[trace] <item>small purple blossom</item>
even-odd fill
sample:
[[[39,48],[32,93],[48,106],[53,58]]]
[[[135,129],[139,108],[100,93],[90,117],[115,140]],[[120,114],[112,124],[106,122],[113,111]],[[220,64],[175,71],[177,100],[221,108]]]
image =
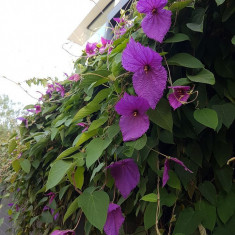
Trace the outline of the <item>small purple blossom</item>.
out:
[[[56,230],[52,232],[51,235],[75,235],[75,232],[72,230]]]
[[[49,204],[53,203],[52,202],[56,196],[57,195],[53,192],[51,192],[45,195],[49,197]]]
[[[46,91],[46,94],[50,95],[49,96],[50,98],[52,94],[55,89],[54,85],[52,84],[47,84],[47,88],[48,87]]]
[[[28,128],[28,120],[23,117],[18,117],[17,119],[25,123],[25,127]]]
[[[68,80],[76,82],[80,80],[80,78],[79,74],[75,74],[71,75],[68,79]]]
[[[9,203],[8,206],[11,207],[15,204],[13,203]]]
[[[173,93],[169,94],[168,99],[170,104],[174,110],[178,108],[183,104],[187,102],[187,101],[190,96],[189,92],[190,90],[190,86],[171,86],[173,87],[168,87],[172,89],[173,89]]]
[[[99,49],[100,54],[103,54],[106,50],[108,47],[108,53],[110,53],[112,49],[111,44],[112,44],[111,40],[108,40],[102,37],[101,38],[101,43],[102,45]]]
[[[164,9],[163,9],[167,3],[167,0],[139,0],[137,4],[137,8],[138,12],[146,14],[146,15],[141,24],[142,28],[144,32],[148,37],[153,39],[162,43],[163,40],[166,34],[169,30],[171,25],[171,15],[172,15],[171,11]]]
[[[83,128],[82,133],[86,131],[87,129],[88,131],[89,125],[86,123],[83,122],[75,124],[82,127],[84,127],[84,130]]]
[[[60,93],[62,97],[64,97],[65,91],[64,87],[59,83],[54,83],[56,84],[55,89],[56,91]]]
[[[89,43],[89,41],[86,45],[85,51],[88,57],[94,56],[96,54],[97,50],[97,43]]]
[[[119,205],[112,203],[110,203],[109,206],[108,211],[107,218],[106,222],[104,226],[104,230],[107,235],[118,235],[119,233],[119,231],[125,219],[121,211],[121,209]]]
[[[167,73],[165,69],[161,64],[162,58],[158,53],[148,47],[143,47],[140,43],[136,42],[131,38],[129,43],[126,48],[123,52],[122,57],[122,64],[125,69],[129,71],[134,73],[132,80],[133,80],[133,84],[135,91],[137,95],[144,98],[148,101],[151,108],[155,109],[156,105],[163,95],[163,92],[165,88],[167,79]]]
[[[170,161],[174,161],[175,162],[183,167],[185,171],[187,171],[191,173],[194,173],[189,169],[187,168],[183,162],[176,158],[168,157],[170,158],[166,158],[164,165],[163,177],[162,182],[162,184],[163,182],[162,187],[164,187],[169,179],[169,173],[168,173],[170,169]]]
[[[20,152],[17,157],[17,159],[20,159],[22,155],[22,152]]]
[[[35,105],[36,111],[35,111],[37,115],[40,111],[41,113],[41,106],[39,105]]]
[[[139,182],[140,178],[140,175],[139,170],[137,165],[134,161],[133,159],[126,159],[119,161],[112,164],[106,167],[110,169],[110,172],[115,181],[115,185],[119,190],[121,194],[124,198],[127,198],[131,191],[136,187]]]
[[[123,141],[130,141],[138,139],[140,137],[148,130],[149,126],[149,119],[146,113],[146,112],[150,107],[148,103],[144,98],[135,96],[131,96],[126,93],[125,93],[122,99],[119,100],[115,106],[115,108],[116,112],[120,115],[122,115],[119,123],[123,137]]]

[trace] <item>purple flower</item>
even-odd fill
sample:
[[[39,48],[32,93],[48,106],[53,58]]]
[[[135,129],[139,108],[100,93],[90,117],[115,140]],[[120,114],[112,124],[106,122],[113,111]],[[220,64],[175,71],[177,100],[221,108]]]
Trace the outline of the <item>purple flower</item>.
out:
[[[59,83],[55,83],[56,85],[55,90],[56,88],[56,91],[60,93],[62,97],[64,97],[65,91],[64,87]]]
[[[138,12],[146,14],[146,15],[141,24],[142,28],[144,32],[148,37],[153,39],[162,43],[163,40],[166,34],[169,30],[171,25],[171,11],[162,8],[167,4],[167,0],[139,0],[137,4],[137,8]]]
[[[173,93],[169,94],[168,99],[170,104],[173,108],[174,110],[176,109],[186,102],[190,96],[189,92],[190,90],[190,86],[173,86],[168,88],[174,89],[173,90]]]
[[[112,40],[108,40],[102,37],[101,38],[101,43],[102,45],[99,49],[100,54],[103,54],[106,50],[108,47],[108,53],[110,53],[112,49],[112,47],[110,46],[112,42],[110,41]]]
[[[22,155],[22,152],[20,152],[17,157],[17,159],[20,159]]]
[[[22,117],[18,117],[17,119],[20,120],[25,123],[26,128],[28,128],[28,120]]]
[[[40,111],[41,113],[41,106],[39,105],[35,105],[36,111],[35,111],[37,115]]]
[[[49,197],[49,204],[53,203],[52,202],[56,196],[57,195],[53,192],[51,192],[45,195]]]
[[[75,232],[72,230],[62,230],[64,231],[60,230],[56,230],[52,232],[51,235],[75,235]]]
[[[49,96],[50,98],[55,88],[53,84],[49,84],[47,85],[48,89],[46,90],[46,94],[50,95]]]
[[[135,91],[139,96],[144,98],[148,101],[151,108],[155,109],[156,105],[163,95],[163,92],[165,88],[167,79],[167,73],[165,69],[161,64],[162,58],[158,53],[148,47],[143,47],[140,43],[136,42],[131,38],[129,43],[126,48],[123,52],[122,57],[122,64],[125,69],[129,71],[134,73],[133,78],[133,84]]]
[[[94,56],[96,54],[97,50],[97,45],[96,47],[97,43],[89,43],[89,41],[86,45],[85,51],[88,56],[89,57]]]
[[[8,206],[11,207],[15,204],[13,203],[9,203]]]
[[[138,139],[140,137],[148,130],[149,126],[149,119],[146,113],[146,111],[150,108],[148,102],[144,98],[135,96],[131,96],[126,93],[125,93],[122,99],[119,100],[115,106],[115,109],[118,114],[122,115],[119,123],[123,137],[123,141],[130,141]]]
[[[16,212],[19,212],[20,208],[20,207],[17,203],[16,205]]]
[[[79,74],[74,74],[68,78],[68,80],[76,82],[80,80],[80,78]]]
[[[125,23],[126,22],[125,18],[114,18],[112,19],[118,23]]]
[[[136,187],[139,182],[140,178],[140,175],[137,164],[135,163],[133,159],[126,159],[119,161],[112,164],[107,167],[108,168],[110,169],[110,172],[115,181],[115,184],[116,186],[119,190],[121,194],[124,198],[127,198],[131,191]]]
[[[86,123],[83,122],[75,124],[82,127],[84,127],[84,130],[83,128],[82,133],[86,131],[87,129],[88,131],[89,125]]]
[[[162,182],[163,182],[162,187],[164,187],[169,179],[169,175],[168,173],[170,169],[170,164],[169,166],[170,160],[171,160],[175,162],[185,168],[184,169],[184,170],[189,172],[192,173],[193,173],[192,171],[185,166],[183,162],[176,158],[168,157],[170,158],[166,158],[164,165],[163,177]]]
[[[109,206],[108,211],[107,218],[106,222],[104,226],[104,230],[107,235],[118,235],[119,233],[120,227],[121,227],[123,223],[125,218],[124,217],[121,211],[121,209],[119,205],[112,203],[110,203]]]

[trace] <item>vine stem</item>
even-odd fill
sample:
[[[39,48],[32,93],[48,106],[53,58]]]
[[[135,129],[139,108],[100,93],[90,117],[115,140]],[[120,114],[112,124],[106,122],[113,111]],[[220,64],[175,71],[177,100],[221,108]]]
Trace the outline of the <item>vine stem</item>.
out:
[[[74,228],[73,231],[75,231],[79,224],[82,216],[82,212],[83,214],[82,209],[79,217],[77,223]]]
[[[21,83],[18,83],[14,81],[13,80],[6,77],[7,76],[2,76],[3,78],[13,83],[18,86],[28,95],[32,98],[38,100],[38,99],[30,94],[29,93],[28,91],[21,86]]]
[[[172,210],[171,218],[168,232],[168,235],[171,235],[172,222],[172,218],[173,219],[176,206],[176,201]]]
[[[148,146],[147,146],[149,149],[157,153],[162,156],[163,156],[168,159],[172,157],[167,155],[166,155],[156,150],[151,148]]]
[[[173,86],[171,74],[168,63],[167,62],[165,55],[163,55],[164,60],[166,64],[168,72],[168,82],[169,82],[171,86]]]
[[[156,218],[155,227],[157,235],[161,235],[161,234],[158,227],[159,219],[158,219],[160,215],[160,188],[159,190],[160,186],[159,187],[160,183],[160,178],[158,175],[157,180],[157,205],[156,214]],[[159,170],[159,159],[157,159],[157,170]]]

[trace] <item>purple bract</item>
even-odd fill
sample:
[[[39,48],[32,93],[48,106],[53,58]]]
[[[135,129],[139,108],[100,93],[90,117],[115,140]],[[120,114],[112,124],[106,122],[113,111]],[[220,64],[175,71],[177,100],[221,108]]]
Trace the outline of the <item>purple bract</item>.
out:
[[[140,137],[148,130],[149,126],[149,119],[146,113],[146,112],[150,107],[148,103],[144,98],[135,96],[131,96],[126,93],[125,93],[122,99],[119,100],[115,106],[115,109],[118,114],[122,115],[119,123],[123,137],[124,142],[125,141],[130,141],[138,139]]]
[[[119,205],[112,203],[110,203],[109,206],[108,211],[107,218],[106,222],[104,226],[104,230],[107,235],[118,235],[119,233],[120,227],[121,227],[123,223],[125,218],[124,217],[121,211],[121,209]]]
[[[139,0],[137,4],[137,8],[138,12],[146,14],[145,18],[143,20],[141,25],[144,32],[148,37],[160,42],[160,44],[163,40],[166,34],[169,30],[171,25],[171,15],[172,15],[171,11],[164,9],[163,9],[167,3],[167,0]]]
[[[173,90],[173,93],[169,94],[168,99],[170,104],[173,108],[174,110],[178,108],[183,104],[187,102],[187,101],[190,96],[189,92],[190,90],[190,86],[173,86],[168,88],[174,89]]]
[[[148,101],[151,108],[155,109],[156,105],[163,95],[163,92],[165,88],[167,79],[167,73],[165,69],[161,64],[162,58],[158,53],[148,47],[143,47],[140,43],[136,42],[131,38],[129,43],[126,48],[123,52],[122,57],[122,64],[125,69],[129,71],[134,73],[133,78],[133,84],[135,91],[139,96],[144,98]]]
[[[139,182],[140,178],[140,175],[139,170],[137,165],[134,161],[133,159],[126,159],[119,161],[112,164],[106,167],[110,169],[110,172],[115,181],[115,184],[118,189],[123,197],[127,198],[131,191],[136,187]]]

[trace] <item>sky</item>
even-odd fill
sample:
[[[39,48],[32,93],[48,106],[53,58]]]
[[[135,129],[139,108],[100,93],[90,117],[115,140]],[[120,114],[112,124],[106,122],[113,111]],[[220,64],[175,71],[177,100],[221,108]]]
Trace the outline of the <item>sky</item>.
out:
[[[20,102],[24,105],[33,104],[37,101],[28,96],[19,86],[1,77],[4,76],[16,82],[20,82],[35,77],[39,78],[58,77],[60,81],[66,78],[64,73],[71,74],[73,71],[73,62],[77,57],[72,56],[61,47],[65,43],[70,41],[66,40],[89,12],[95,3],[90,0],[1,0],[0,3],[0,89],[0,95],[6,94],[15,102]],[[63,46],[73,54],[79,56],[83,48],[71,42]],[[37,97],[41,96],[36,91],[41,89],[37,87],[30,88],[24,86],[32,95]]]

